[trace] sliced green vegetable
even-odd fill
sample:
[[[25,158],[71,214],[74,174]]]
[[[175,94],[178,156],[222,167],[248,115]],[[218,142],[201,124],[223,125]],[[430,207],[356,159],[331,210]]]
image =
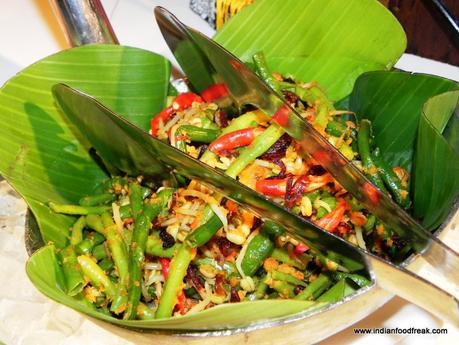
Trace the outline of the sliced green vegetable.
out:
[[[294,297],[294,299],[301,300],[308,300],[315,299],[319,296],[332,284],[332,280],[327,274],[321,274],[313,281],[302,291]]]
[[[246,275],[250,276],[254,275],[259,268],[263,265],[263,261],[270,255],[274,248],[274,244],[270,238],[261,233],[252,238],[252,239],[248,245],[244,256],[241,263],[241,267],[243,271]]]
[[[351,285],[347,279],[342,279],[327,291],[319,297],[317,299],[318,302],[334,303],[353,293],[356,289]]]

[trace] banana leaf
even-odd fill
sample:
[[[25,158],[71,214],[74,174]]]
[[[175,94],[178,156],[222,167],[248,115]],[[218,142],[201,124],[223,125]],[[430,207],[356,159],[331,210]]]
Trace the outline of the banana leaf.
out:
[[[423,218],[423,222],[426,227],[433,229],[437,228],[449,214],[449,206],[453,204],[459,193],[459,145],[457,139],[457,135],[459,128],[458,115],[455,111],[459,103],[459,91],[445,93],[431,98],[423,106],[423,114],[420,118],[414,164],[416,168],[413,175],[414,185],[414,215]],[[424,173],[422,169],[426,169],[430,167],[430,173]],[[443,136],[444,132],[453,134]]]
[[[372,122],[376,145],[381,149],[384,159],[393,166],[399,165],[413,172],[412,177],[411,193],[414,197],[414,215],[423,221],[423,225],[430,229],[434,229],[445,220],[459,191],[458,170],[459,159],[457,145],[457,119],[451,115],[457,103],[457,93],[448,91],[459,90],[459,84],[451,80],[429,75],[400,72],[381,72],[368,72],[358,78],[349,101],[349,108],[356,112],[358,118],[369,118]],[[447,127],[449,120],[454,123]],[[442,132],[446,132],[447,136],[443,137]],[[441,96],[434,96],[449,92]]]
[[[46,58],[25,69],[4,85],[0,92],[0,118],[2,125],[0,129],[0,172],[26,201],[36,217],[45,242],[52,242],[58,247],[63,247],[67,240],[67,234],[72,218],[52,213],[46,205],[49,201],[71,203],[90,193],[107,175],[103,168],[92,158],[88,151],[88,147],[79,143],[85,140],[74,128],[64,121],[55,104],[51,92],[51,87],[58,82],[65,82],[93,95],[144,129],[148,128],[149,117],[164,108],[170,70],[169,62],[162,57],[140,49],[106,45],[94,45],[64,51]]]
[[[51,299],[94,317],[115,324],[127,327],[148,329],[181,330],[213,330],[230,329],[263,322],[267,320],[274,321],[286,316],[290,316],[305,311],[311,312],[327,304],[308,301],[286,300],[264,300],[220,305],[193,315],[148,321],[136,321],[120,320],[101,313],[89,306],[81,299],[73,298],[67,295],[59,288],[59,274],[56,269],[56,259],[53,245],[48,245],[37,251],[27,262],[26,269],[28,276],[40,291]]]
[[[244,61],[250,61],[253,54],[261,50],[265,53],[268,65],[274,70],[292,75],[302,81],[317,80],[332,100],[339,100],[349,94],[358,75],[366,71],[390,69],[406,49],[406,36],[401,26],[388,10],[376,0],[348,0],[344,1],[324,0],[288,0],[282,1],[258,0],[242,10],[237,15],[230,19],[214,37],[218,42]]]

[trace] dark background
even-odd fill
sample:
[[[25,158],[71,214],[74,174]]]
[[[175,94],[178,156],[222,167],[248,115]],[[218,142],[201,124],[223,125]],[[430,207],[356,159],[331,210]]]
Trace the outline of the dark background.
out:
[[[459,66],[459,36],[442,16],[436,8],[431,0],[380,0],[385,6],[389,8],[398,19],[402,25],[408,37],[408,42],[407,53],[413,54]],[[456,18],[459,18],[459,0],[442,0]]]

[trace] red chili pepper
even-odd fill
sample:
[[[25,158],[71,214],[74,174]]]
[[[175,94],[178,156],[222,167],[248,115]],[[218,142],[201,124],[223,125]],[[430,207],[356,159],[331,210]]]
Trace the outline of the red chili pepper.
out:
[[[305,192],[306,187],[308,183],[308,176],[303,175],[296,178],[291,178],[293,177],[288,178],[287,183],[285,198],[285,206],[288,208],[292,208],[302,197]]]
[[[264,131],[264,129],[259,127],[251,127],[231,132],[221,136],[210,144],[208,148],[217,154],[224,150],[229,150],[249,145],[253,142],[256,137]]]
[[[309,250],[310,249],[307,245],[303,243],[300,243],[296,245],[294,249],[294,254],[296,255],[300,255]]]
[[[289,107],[284,105],[283,107],[282,105],[272,117],[272,121],[276,123],[282,127],[286,126],[288,122],[288,116],[290,112],[290,108]]]
[[[283,178],[285,179],[265,179],[256,181],[256,191],[268,196],[284,197],[286,193],[287,183],[287,178]]]
[[[188,108],[195,102],[203,102],[202,98],[198,95],[194,93],[190,92],[186,92],[179,95],[175,97],[170,106],[169,106],[164,109],[151,120],[151,134],[156,137],[158,132],[159,124],[161,121],[164,125],[167,121],[175,112],[184,110]]]
[[[318,189],[321,188],[329,183],[334,181],[332,176],[328,173],[318,176],[308,176],[308,180],[303,191],[304,193],[308,193]]]
[[[159,260],[162,268],[162,272],[165,279],[166,280],[167,280],[169,271],[170,263],[170,259],[166,258],[160,258]]]
[[[123,224],[125,225],[132,224],[134,221],[135,220],[131,217],[124,219]]]
[[[186,313],[186,309],[185,302],[186,298],[184,293],[183,290],[181,290],[178,295],[177,300],[178,300],[176,305],[175,308],[175,309],[179,311],[181,315],[184,315]]]
[[[318,150],[312,154],[312,157],[320,164],[329,162],[331,161],[331,157],[330,153],[326,150]],[[303,144],[307,144],[308,143],[302,142]],[[327,164],[323,164],[325,165]],[[343,164],[344,166],[344,163]]]
[[[225,84],[223,83],[219,83],[221,84],[216,84],[212,85],[206,89],[201,93],[202,98],[207,102],[211,102],[215,100],[217,100],[224,97],[228,95],[228,90]]]
[[[194,93],[190,92],[185,92],[187,93],[178,94],[172,102],[171,105],[175,111],[181,111],[186,109],[190,107],[193,103],[194,102],[202,103],[203,99],[198,95]]]
[[[334,232],[337,228],[339,224],[343,221],[345,211],[349,209],[349,206],[344,199],[340,199],[338,202],[337,208],[320,219],[315,223],[320,227],[330,232]]]
[[[232,60],[229,60],[230,65],[237,71],[238,71],[242,68],[243,64],[239,61],[234,59],[230,59]]]
[[[379,200],[379,193],[377,188],[371,184],[369,183],[364,183],[363,188],[364,191],[366,195],[371,202],[371,203],[375,205],[378,204]]]
[[[160,123],[161,121],[164,125],[170,117],[175,113],[175,110],[171,107],[173,106],[169,106],[161,111],[161,112],[151,119],[151,134],[156,137],[158,132]]]

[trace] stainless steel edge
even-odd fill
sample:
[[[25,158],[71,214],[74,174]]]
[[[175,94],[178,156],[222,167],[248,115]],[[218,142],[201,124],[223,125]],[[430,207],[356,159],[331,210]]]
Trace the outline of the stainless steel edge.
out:
[[[108,19],[100,0],[50,0],[56,15],[60,22],[61,26],[66,33],[67,39],[71,46],[79,46],[89,44],[100,43],[119,44],[118,40]]]

